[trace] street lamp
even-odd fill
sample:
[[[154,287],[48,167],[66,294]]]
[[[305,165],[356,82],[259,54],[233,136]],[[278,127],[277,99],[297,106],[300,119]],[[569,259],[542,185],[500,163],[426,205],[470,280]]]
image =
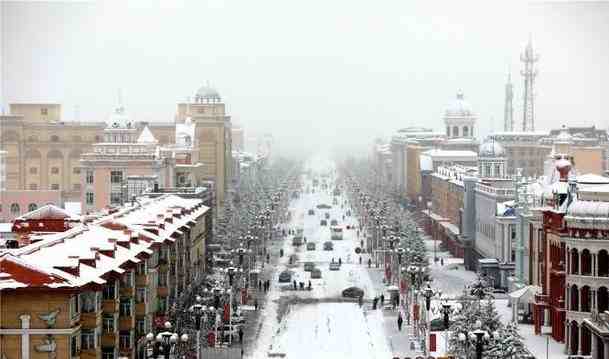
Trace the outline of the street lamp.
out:
[[[196,303],[189,308],[190,313],[193,315],[195,322],[195,328],[197,333],[196,341],[197,359],[200,358],[200,346],[201,324],[201,320],[206,314],[205,312],[207,308],[201,304],[202,299],[199,295],[195,297]]]
[[[481,329],[482,324],[480,320],[477,320],[475,324],[476,330],[466,333],[459,333],[458,336],[459,341],[462,342],[465,347],[465,354],[467,358],[469,345],[473,344],[475,345],[476,359],[482,359],[483,346],[485,340],[488,341],[492,336],[486,331]],[[495,337],[498,337],[498,333],[493,333]]]
[[[180,336],[175,332],[171,332],[172,324],[168,321],[164,323],[165,331],[159,333],[155,336],[151,332],[146,335],[147,347],[147,355],[149,359],[156,358],[161,354],[163,355],[165,359],[169,359],[172,352],[175,352],[177,346],[181,343],[185,344],[188,342],[189,338],[187,334],[183,334]]]

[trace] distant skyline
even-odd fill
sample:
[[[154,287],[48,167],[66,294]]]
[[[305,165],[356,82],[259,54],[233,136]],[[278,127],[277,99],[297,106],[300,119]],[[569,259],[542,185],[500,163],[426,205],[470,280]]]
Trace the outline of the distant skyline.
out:
[[[504,84],[510,71],[514,88],[514,117],[517,128],[522,122],[522,85],[520,55],[531,33],[534,47],[540,56],[536,90],[536,129],[550,129],[565,125],[595,125],[601,128],[609,127],[604,108],[609,87],[609,48],[605,39],[609,31],[609,3],[555,3],[423,2],[281,1],[175,1],[33,2],[0,2],[2,105],[14,102],[61,102],[64,120],[102,121],[116,104],[118,89],[122,89],[125,106],[136,121],[173,121],[177,103],[193,96],[198,87],[209,81],[220,92],[234,121],[244,127],[248,134],[270,132],[283,148],[297,151],[308,147],[368,145],[378,136],[388,137],[398,128],[421,125],[443,131],[443,110],[460,89],[478,116],[478,135],[503,130]]]

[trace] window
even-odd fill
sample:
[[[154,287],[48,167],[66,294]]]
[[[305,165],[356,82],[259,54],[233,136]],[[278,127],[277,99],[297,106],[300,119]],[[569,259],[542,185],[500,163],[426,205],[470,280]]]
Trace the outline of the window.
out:
[[[28,185],[30,191],[31,190],[36,190],[38,189],[38,185],[34,183],[32,183]]]
[[[10,211],[12,215],[19,215],[20,213],[20,208],[19,204],[15,203],[12,203],[10,207]]]
[[[96,348],[95,337],[95,330],[83,329],[81,331],[81,349],[84,350],[92,350]]]
[[[31,212],[36,210],[37,208],[37,204],[35,203],[30,203],[28,206],[28,212]]]
[[[110,347],[106,348],[102,348],[102,359],[115,359],[115,352],[113,347]]]
[[[41,107],[40,112],[42,116],[47,116],[48,114],[48,109],[46,108],[42,108]]]
[[[81,173],[80,168],[81,167],[74,167],[73,170],[73,174],[79,174]]]
[[[115,282],[111,282],[106,284],[105,284],[103,288],[103,299],[106,300],[112,300],[116,299],[116,286]]]
[[[111,171],[111,183],[114,184],[121,184],[122,182],[123,175],[122,171]]]
[[[113,204],[121,204],[122,202],[123,197],[121,192],[112,191],[110,194],[110,203]]]
[[[130,316],[132,315],[132,304],[131,299],[127,298],[121,298],[119,310],[120,314],[121,317]]]
[[[125,349],[127,349],[131,348],[131,333],[128,331],[121,331],[119,337],[119,344],[120,348]]]
[[[53,190],[58,190],[60,189],[59,184],[51,184],[50,189]]]
[[[146,288],[144,287],[138,287],[136,290],[136,303],[145,303],[146,301]]]
[[[80,183],[76,183],[74,184],[73,185],[73,191],[80,191],[81,189],[81,185]]]
[[[146,332],[146,323],[144,319],[137,319],[136,322],[136,332],[138,336],[144,335]]]
[[[161,313],[166,313],[167,309],[167,299],[165,298],[158,298],[158,311]]]
[[[51,169],[51,173],[54,174],[59,174],[59,168],[57,167],[52,167]]]
[[[93,205],[94,203],[94,196],[93,192],[87,192],[86,195],[86,204],[89,205]]]
[[[158,276],[158,287],[166,287],[167,285],[167,273],[161,272],[160,272]]]
[[[79,356],[80,353],[79,337],[78,335],[74,335],[76,336],[72,336],[70,342],[71,356],[74,357]]]
[[[97,308],[96,303],[97,297],[95,292],[89,291],[81,294],[81,311],[84,313],[91,313],[95,312]]]
[[[33,174],[33,175],[38,173],[38,168],[36,167],[30,167],[29,172],[29,174]]]
[[[69,310],[70,308],[70,317],[73,319],[77,317],[80,312],[80,300],[79,295],[74,295],[70,297]]]
[[[103,320],[103,327],[104,333],[113,333],[115,330],[115,321],[114,316],[110,315],[104,315]]]
[[[129,287],[129,288],[133,287],[134,283],[134,278],[133,271],[128,271],[122,276],[121,281],[121,286],[124,287]]]
[[[86,183],[89,184],[93,184],[94,180],[94,175],[92,170],[87,170],[86,173]]]
[[[50,137],[50,141],[53,142],[59,142],[60,139],[59,138],[57,135],[53,135]]]
[[[143,261],[139,263],[138,263],[136,267],[136,274],[138,275],[142,275],[146,274],[146,263],[147,262]]]

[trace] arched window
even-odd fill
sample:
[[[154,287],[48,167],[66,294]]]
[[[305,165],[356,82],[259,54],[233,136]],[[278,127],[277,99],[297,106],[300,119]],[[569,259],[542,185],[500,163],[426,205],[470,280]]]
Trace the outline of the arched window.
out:
[[[590,312],[590,290],[589,286],[584,286],[581,288],[580,299],[581,304],[580,307],[580,311],[585,312]]]
[[[459,130],[458,126],[454,126],[453,129],[453,137],[458,137],[459,135]]]
[[[20,213],[20,208],[19,204],[15,203],[12,203],[10,207],[10,211],[12,215],[19,215]]]
[[[469,135],[469,130],[468,126],[464,126],[463,129],[463,137],[468,137]]]
[[[28,210],[29,212],[34,211],[37,209],[37,204],[33,203],[30,203],[28,206]]]
[[[603,313],[605,311],[609,309],[609,301],[608,292],[606,287],[599,287],[597,291],[597,309],[599,313]]]
[[[591,275],[592,271],[591,264],[592,260],[591,259],[591,255],[588,249],[584,249],[581,254],[581,274],[584,275]]]
[[[577,249],[575,248],[574,247],[571,251],[571,273],[569,274],[579,274],[579,254]]]
[[[579,290],[577,286],[578,285],[572,285],[570,293],[571,299],[571,303],[570,310],[575,311],[579,311]]]
[[[596,264],[597,262],[598,270],[597,272],[599,277],[600,276],[606,277],[609,276],[609,256],[606,250],[602,249],[604,250],[599,251],[598,254]]]

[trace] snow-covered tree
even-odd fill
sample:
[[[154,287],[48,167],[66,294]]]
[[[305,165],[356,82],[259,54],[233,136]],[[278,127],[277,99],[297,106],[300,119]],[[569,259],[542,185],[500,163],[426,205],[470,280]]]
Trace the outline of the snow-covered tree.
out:
[[[523,355],[527,355],[529,353],[524,344],[524,339],[520,334],[516,325],[510,322],[508,325],[502,328],[495,333],[493,338],[488,345],[488,349],[486,351],[489,359],[509,359]]]

